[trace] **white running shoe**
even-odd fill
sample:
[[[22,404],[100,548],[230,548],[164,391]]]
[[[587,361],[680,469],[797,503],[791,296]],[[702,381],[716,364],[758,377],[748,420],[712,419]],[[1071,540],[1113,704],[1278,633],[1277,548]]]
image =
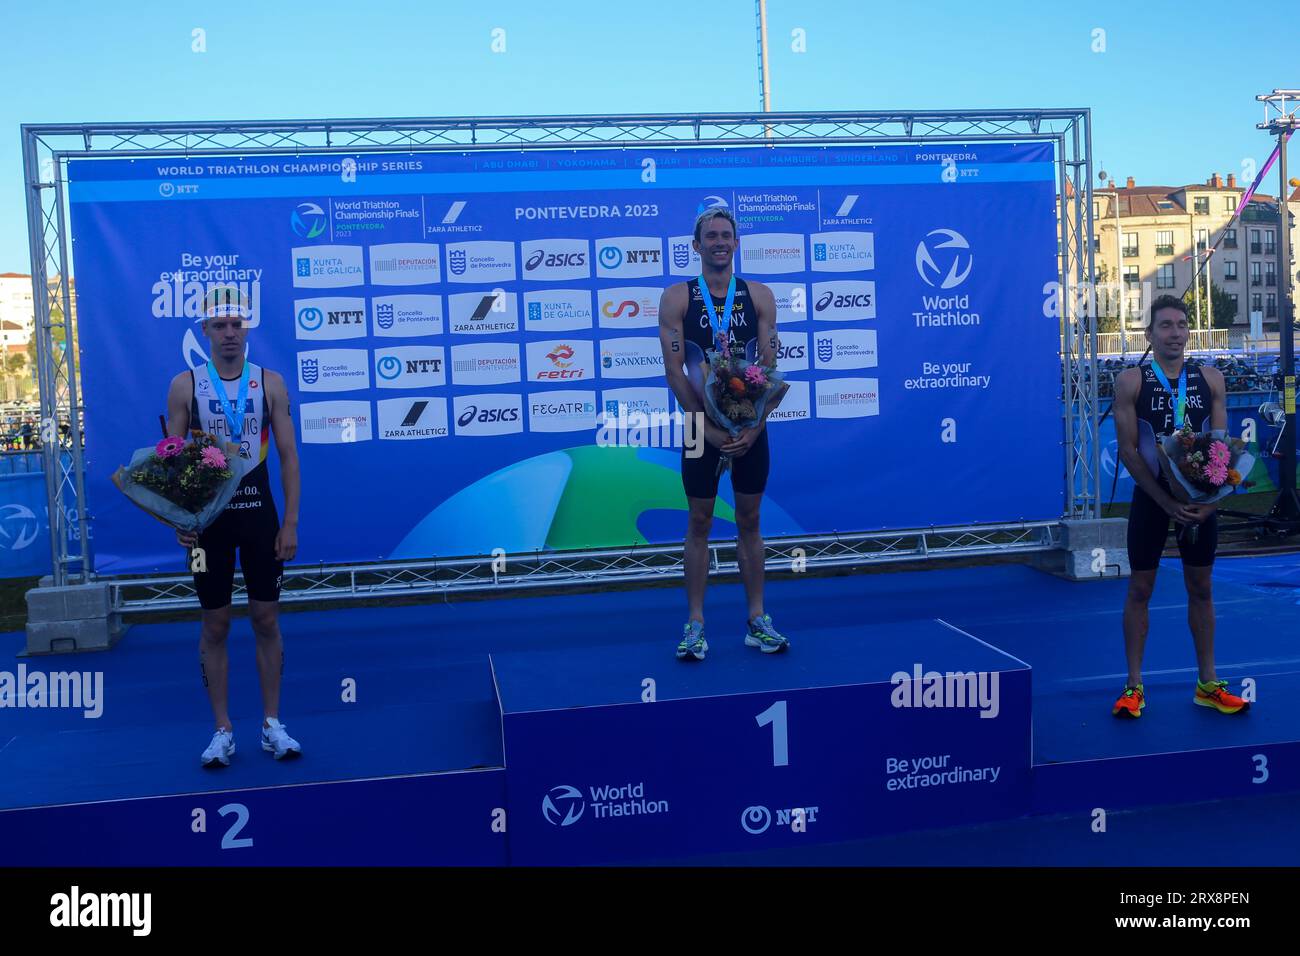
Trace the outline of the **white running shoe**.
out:
[[[210,743],[201,756],[202,766],[209,767],[218,765],[227,767],[230,762],[230,756],[235,753],[235,745],[232,732],[225,729],[219,729],[214,734]]]
[[[295,757],[301,755],[301,747],[298,742],[288,735],[283,725],[276,718],[267,718],[262,730],[262,747],[264,751],[272,752],[277,761],[288,756]]]

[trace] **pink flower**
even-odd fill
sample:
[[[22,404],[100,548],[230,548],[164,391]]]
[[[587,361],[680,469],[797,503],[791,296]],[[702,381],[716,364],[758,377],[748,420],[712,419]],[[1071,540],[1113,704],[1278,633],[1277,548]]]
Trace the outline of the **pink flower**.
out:
[[[202,464],[215,468],[222,468],[226,467],[227,461],[222,452],[216,446],[209,446],[203,449],[201,458]]]
[[[1230,451],[1224,443],[1216,441],[1210,445],[1209,453],[1211,461],[1216,463],[1220,463],[1226,466],[1230,459]]]
[[[1227,465],[1218,461],[1214,461],[1205,467],[1205,477],[1212,484],[1221,486],[1227,481]]]
[[[744,378],[750,384],[761,387],[767,385],[767,379],[762,367],[755,365],[749,365],[744,372]]]
[[[165,459],[174,457],[180,454],[184,445],[184,440],[179,437],[168,437],[159,441],[155,447],[155,454],[160,458]]]

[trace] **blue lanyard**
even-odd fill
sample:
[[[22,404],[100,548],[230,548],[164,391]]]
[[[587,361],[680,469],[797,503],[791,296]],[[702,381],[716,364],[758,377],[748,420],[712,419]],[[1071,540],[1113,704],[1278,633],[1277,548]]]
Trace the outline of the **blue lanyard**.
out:
[[[1175,429],[1181,429],[1183,425],[1187,391],[1187,365],[1185,360],[1180,373],[1177,394],[1172,390],[1168,377],[1156,361],[1152,361],[1151,366],[1159,382],[1174,400],[1175,424]]]
[[[717,315],[707,283],[702,275],[697,279],[702,297],[709,319],[715,345],[720,350],[727,337],[731,320],[736,286],[736,279],[733,273],[730,279],[724,306],[721,317]]]
[[[219,376],[213,362],[209,360],[207,369],[224,412],[230,430],[232,443],[238,445],[241,441],[244,416],[248,395],[250,374],[248,361],[245,360],[239,383],[238,396],[235,403],[231,402],[226,392],[224,383]]]

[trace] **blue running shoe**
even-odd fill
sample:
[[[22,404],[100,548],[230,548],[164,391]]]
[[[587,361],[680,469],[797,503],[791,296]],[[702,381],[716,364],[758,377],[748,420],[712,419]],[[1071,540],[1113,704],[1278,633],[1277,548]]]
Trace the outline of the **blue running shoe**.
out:
[[[786,650],[789,646],[789,640],[773,628],[771,616],[767,613],[749,620],[748,625],[748,632],[745,639],[746,646],[761,648],[762,653],[774,653]]]
[[[677,659],[691,659],[699,661],[704,660],[708,647],[704,634],[704,627],[702,623],[697,621],[690,621],[684,627],[682,639],[677,647],[676,654]]]

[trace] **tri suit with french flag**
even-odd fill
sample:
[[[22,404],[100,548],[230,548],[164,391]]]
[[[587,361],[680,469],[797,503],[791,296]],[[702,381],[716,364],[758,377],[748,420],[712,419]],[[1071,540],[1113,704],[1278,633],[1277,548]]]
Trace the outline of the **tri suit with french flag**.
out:
[[[275,544],[280,526],[276,504],[271,493],[267,460],[271,419],[263,368],[247,361],[249,379],[239,439],[239,460],[230,462],[232,467],[242,469],[245,477],[223,513],[199,535],[198,546],[205,551],[206,570],[193,573],[202,608],[212,610],[231,604],[236,548],[248,595],[255,600],[278,601],[284,565],[275,555]],[[206,365],[191,370],[193,388],[189,426],[214,434],[225,443],[234,440],[225,405],[216,391],[220,388],[231,405],[238,402],[241,375],[232,379],[214,378]]]
[[[1157,438],[1171,434],[1177,429],[1176,394],[1181,391],[1178,376],[1169,380],[1172,392],[1160,381],[1151,364],[1141,366],[1142,382],[1136,402],[1139,453],[1165,492],[1171,494],[1168,479],[1161,468],[1157,452]],[[1127,542],[1130,566],[1134,570],[1144,571],[1157,569],[1169,532],[1171,517],[1145,492],[1139,486],[1134,490],[1128,525]],[[1209,428],[1212,405],[1211,389],[1198,365],[1185,362],[1186,380],[1183,415],[1194,431],[1203,432]],[[1199,525],[1194,542],[1191,535],[1179,534],[1178,545],[1184,566],[1201,567],[1212,565],[1217,551],[1217,511]]]

